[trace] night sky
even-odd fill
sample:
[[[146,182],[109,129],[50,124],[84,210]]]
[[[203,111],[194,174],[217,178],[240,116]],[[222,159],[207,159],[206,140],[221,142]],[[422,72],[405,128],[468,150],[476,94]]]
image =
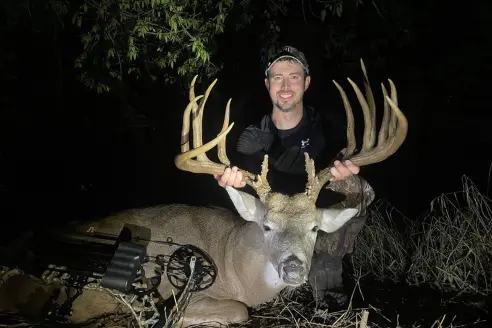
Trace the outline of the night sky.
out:
[[[187,102],[186,91],[181,84],[166,85],[163,81],[128,83],[125,90],[126,104],[117,93],[101,95],[87,89],[74,77],[73,60],[81,48],[78,30],[69,23],[55,31],[40,17],[31,18],[25,12],[18,17],[15,27],[2,26],[2,104],[0,109],[0,197],[2,222],[25,227],[27,221],[42,224],[100,217],[113,211],[173,202],[232,207],[225,193],[211,176],[180,172],[174,167],[173,158],[178,153],[182,114]],[[373,186],[378,196],[387,200],[410,218],[415,218],[429,208],[430,201],[441,194],[460,190],[462,174],[470,177],[485,194],[487,190],[489,167],[492,163],[492,140],[490,82],[492,71],[492,5],[489,1],[457,2],[454,6],[448,1],[407,1],[401,1],[401,11],[394,4],[384,19],[377,16],[369,1],[356,12],[343,13],[341,20],[321,24],[308,12],[303,14],[301,2],[293,1],[286,16],[279,18],[281,29],[280,42],[295,46],[305,53],[312,72],[312,84],[306,95],[306,102],[321,110],[343,111],[342,102],[332,80],[339,81],[352,96],[346,77],[350,77],[362,86],[362,75],[358,59],[364,59],[376,98],[378,110],[382,110],[380,83],[391,77],[397,87],[400,107],[409,120],[409,132],[406,141],[397,153],[384,162],[361,168],[361,173]],[[204,139],[209,141],[220,129],[227,99],[232,97],[231,120],[236,124],[228,139],[230,157],[234,158],[234,143],[240,131],[272,109],[264,86],[261,60],[260,23],[254,23],[237,32],[233,27],[235,22],[229,21],[225,33],[216,37],[213,59],[225,63],[205,111]],[[336,33],[350,33],[354,37],[344,45],[349,54],[334,50],[327,54],[325,45],[330,32],[329,24],[336,24]],[[146,117],[142,126],[130,126],[126,108],[130,107],[134,115]],[[363,123],[359,107],[351,95],[357,127],[361,128]],[[213,80],[209,79],[196,88],[199,94]]]

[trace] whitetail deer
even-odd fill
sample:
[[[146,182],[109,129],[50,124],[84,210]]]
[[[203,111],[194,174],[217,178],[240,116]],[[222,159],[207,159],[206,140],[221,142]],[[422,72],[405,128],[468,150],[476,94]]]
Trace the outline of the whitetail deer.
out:
[[[85,232],[89,226],[97,232],[116,234],[127,224],[145,227],[151,230],[151,240],[165,240],[170,236],[178,243],[195,245],[209,254],[216,263],[218,273],[216,281],[210,288],[194,294],[183,318],[184,326],[201,323],[212,323],[225,324],[241,322],[248,319],[247,307],[256,305],[272,300],[287,286],[296,287],[306,282],[318,230],[329,232],[336,231],[357,214],[357,209],[320,209],[314,204],[322,187],[331,179],[330,166],[316,174],[314,162],[306,152],[306,170],[308,178],[305,192],[290,196],[272,192],[267,181],[268,159],[265,155],[260,175],[256,176],[243,170],[244,181],[254,188],[259,198],[230,187],[225,188],[242,219],[229,210],[217,208],[204,208],[185,205],[166,205],[128,211],[79,227]],[[351,106],[343,89],[338,83],[334,82],[341,95],[347,116],[347,152],[345,157],[360,166],[380,162],[393,154],[404,142],[407,132],[407,120],[398,107],[396,88],[390,79],[390,97],[383,84],[384,112],[376,146],[375,103],[364,66],[361,61],[365,82],[366,99],[356,84],[349,79],[363,110],[365,127],[362,149],[355,155],[354,121]],[[204,106],[216,80],[208,88],[203,96],[195,96],[194,87],[196,77],[192,82],[189,94],[190,102],[184,112],[181,139],[181,153],[175,157],[175,164],[181,170],[194,173],[221,174],[230,163],[225,150],[226,136],[234,124],[229,125],[230,99],[227,103],[223,128],[218,136],[207,144],[202,143],[202,121]],[[93,310],[98,299],[88,299],[83,295],[74,305],[74,314],[81,313],[76,322],[85,320],[83,305],[89,302]],[[169,248],[152,242],[147,247],[148,255],[166,254]],[[172,286],[164,278],[158,290],[164,298],[171,297]],[[218,156],[221,163],[209,161],[206,152],[218,145]],[[193,148],[190,150],[190,116],[192,116]],[[101,312],[105,311],[101,303]]]

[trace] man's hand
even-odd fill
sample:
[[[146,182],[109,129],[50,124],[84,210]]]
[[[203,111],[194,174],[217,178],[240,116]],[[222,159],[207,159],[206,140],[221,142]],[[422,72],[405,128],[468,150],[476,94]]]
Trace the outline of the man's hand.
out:
[[[331,168],[330,172],[331,172],[333,176],[330,180],[331,181],[343,180],[344,179],[353,175],[355,175],[359,173],[360,169],[360,167],[355,165],[349,160],[343,162],[343,163],[338,160],[334,162],[334,167]]]
[[[231,168],[227,168],[222,175],[214,175],[215,179],[217,180],[219,185],[222,187],[231,186],[235,188],[241,188],[245,187],[246,183],[242,181],[242,173],[238,170],[239,169],[235,166]]]

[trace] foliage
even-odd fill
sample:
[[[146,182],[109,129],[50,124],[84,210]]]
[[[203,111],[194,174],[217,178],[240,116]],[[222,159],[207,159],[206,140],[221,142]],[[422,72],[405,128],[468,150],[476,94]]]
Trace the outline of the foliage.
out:
[[[187,81],[195,74],[210,77],[216,74],[223,66],[215,57],[215,37],[227,30],[249,29],[252,33],[258,33],[261,43],[260,53],[263,63],[285,43],[289,43],[289,37],[284,30],[286,25],[294,22],[301,28],[313,28],[321,34],[319,41],[323,44],[328,58],[348,61],[368,56],[368,52],[380,54],[389,46],[404,45],[408,38],[405,5],[388,0],[373,0],[367,3],[360,0],[306,0],[302,1],[280,0],[221,0],[217,1],[179,0],[82,0],[70,1],[64,0],[18,1],[8,0],[2,7],[14,23],[20,12],[28,13],[32,20],[36,19],[34,30],[44,20],[67,27],[66,17],[71,16],[80,36],[81,48],[75,50],[75,66],[79,79],[88,87],[100,93],[111,89],[129,77],[157,79],[162,78],[164,82],[172,83],[183,76]],[[367,24],[377,33],[367,35]]]
[[[221,68],[211,60],[212,48],[212,37],[224,31],[225,20],[233,4],[233,0],[178,0],[104,0],[100,1],[86,0],[73,18],[73,22],[82,29],[82,37],[83,50],[75,64],[80,73],[80,78],[85,85],[100,92],[109,91],[112,82],[123,80],[127,75],[138,77],[144,72],[154,80],[159,76],[164,77],[166,82],[174,82],[176,76],[201,75],[212,76]]]

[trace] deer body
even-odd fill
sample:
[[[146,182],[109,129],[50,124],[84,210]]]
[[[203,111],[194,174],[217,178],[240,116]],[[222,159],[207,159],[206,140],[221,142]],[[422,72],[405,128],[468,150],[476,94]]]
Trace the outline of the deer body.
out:
[[[164,241],[171,236],[174,242],[182,244],[191,244],[202,249],[213,259],[217,266],[217,279],[211,287],[194,295],[185,313],[183,321],[184,326],[207,322],[226,324],[245,321],[248,317],[247,306],[252,307],[274,299],[287,286],[298,286],[307,280],[311,258],[316,238],[316,231],[311,231],[313,226],[319,226],[329,232],[336,230],[357,213],[355,209],[333,210],[324,213],[314,208],[310,210],[297,206],[296,202],[302,201],[303,195],[290,197],[279,195],[276,203],[279,208],[277,215],[286,208],[291,217],[280,214],[276,219],[274,214],[267,220],[267,208],[255,197],[228,187],[227,189],[232,201],[242,218],[228,210],[220,208],[207,208],[184,205],[167,205],[127,211],[104,219],[79,226],[78,229],[117,235],[126,224],[146,228],[151,232],[149,240]],[[171,255],[174,248],[151,241],[146,248],[149,256]],[[164,298],[171,298],[173,286],[164,278],[159,288],[160,295]],[[82,297],[73,305],[81,307],[87,302]],[[265,224],[277,225],[266,232]],[[290,207],[298,208],[297,213],[291,211]],[[81,317],[75,321],[83,321]]]
[[[276,281],[274,274],[269,270],[274,268],[267,264],[266,258],[263,252],[263,234],[260,227],[253,222],[245,221],[227,209],[199,207],[184,205],[166,205],[128,211],[86,225],[94,228],[94,232],[108,233],[117,235],[126,223],[151,229],[151,239],[157,241],[165,241],[168,237],[172,237],[174,242],[193,245],[203,250],[214,260],[218,270],[217,279],[209,289],[199,293],[217,299],[234,299],[249,306],[253,306],[272,299],[277,295],[284,286]],[[147,254],[151,256],[164,255],[170,255],[177,248],[151,242],[147,247]],[[167,279],[163,279],[159,293],[166,298],[171,296],[171,286]]]

